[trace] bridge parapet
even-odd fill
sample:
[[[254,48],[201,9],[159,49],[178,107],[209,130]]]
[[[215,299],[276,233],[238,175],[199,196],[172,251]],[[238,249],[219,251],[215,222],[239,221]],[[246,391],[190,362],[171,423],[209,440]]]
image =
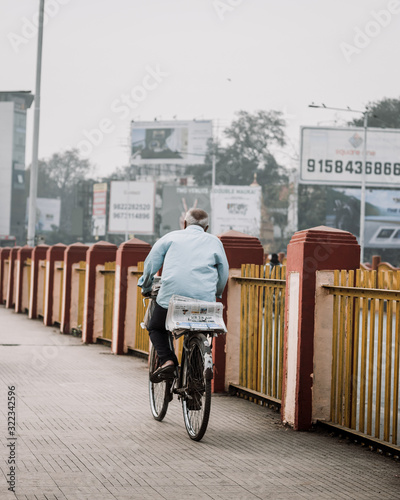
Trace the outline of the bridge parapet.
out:
[[[16,288],[15,311],[18,313],[28,311],[29,305],[31,286],[31,257],[33,248],[27,245],[20,248],[17,254],[16,264]]]
[[[287,283],[286,290],[284,360],[283,369],[282,418],[297,430],[306,430],[310,428],[312,423],[312,398],[315,320],[315,297],[316,271],[341,269],[346,270],[357,270],[360,266],[360,248],[355,237],[351,233],[323,226],[295,233],[288,246],[287,259]]]
[[[106,273],[115,274],[115,265],[117,246],[108,242],[103,241],[99,241],[87,250],[86,259],[85,294],[83,319],[82,338],[83,342],[88,343],[94,343],[96,339],[105,337],[104,332],[104,327],[105,313],[104,308],[109,305],[112,312],[112,301],[113,293],[107,293],[108,288],[106,285]],[[112,315],[109,321],[112,325]],[[111,342],[111,334],[109,339]]]
[[[83,314],[84,289],[85,283],[84,276],[86,265],[86,256],[89,246],[79,243],[75,243],[66,248],[64,256],[64,266],[61,319],[60,326],[60,331],[65,334],[70,334],[73,328],[80,329],[82,324],[80,316],[80,309]],[[83,265],[79,265],[82,261]]]
[[[38,245],[32,249],[31,264],[31,288],[28,317],[31,319],[36,319],[39,315],[43,317],[44,315],[44,307],[45,285],[46,276],[45,272],[46,268],[46,256],[47,252],[50,247],[47,245]]]

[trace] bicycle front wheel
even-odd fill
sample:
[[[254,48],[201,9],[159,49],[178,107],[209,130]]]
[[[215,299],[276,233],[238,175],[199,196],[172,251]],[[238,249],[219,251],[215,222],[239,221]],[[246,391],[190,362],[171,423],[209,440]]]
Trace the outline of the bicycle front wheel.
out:
[[[149,378],[149,392],[151,412],[154,418],[158,421],[162,421],[166,414],[168,408],[170,387],[170,382],[166,380],[157,383],[153,383]],[[158,368],[159,360],[157,353],[153,345],[150,343],[149,364],[149,376]]]
[[[205,352],[210,353],[210,348],[205,345],[206,339],[204,335],[194,336],[189,340],[188,348],[182,363],[183,376],[182,377],[183,386],[187,394],[182,399],[182,404],[185,426],[190,438],[196,441],[200,441],[204,435],[206,431],[209,419],[211,402],[211,379],[205,378]]]

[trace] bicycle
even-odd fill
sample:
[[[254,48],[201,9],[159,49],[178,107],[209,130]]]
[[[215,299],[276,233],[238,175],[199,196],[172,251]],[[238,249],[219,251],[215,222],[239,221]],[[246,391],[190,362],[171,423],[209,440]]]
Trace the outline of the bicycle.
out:
[[[207,429],[210,414],[211,402],[211,381],[213,377],[212,344],[213,338],[222,332],[209,329],[205,331],[197,330],[181,329],[178,334],[169,332],[169,340],[171,349],[173,349],[173,339],[184,336],[182,354],[181,365],[175,369],[174,378],[165,380],[155,383],[150,380],[151,375],[159,366],[158,356],[152,344],[149,355],[149,390],[151,411],[154,418],[158,421],[162,421],[166,415],[169,403],[173,400],[173,395],[177,395],[182,404],[185,427],[190,438],[195,441],[201,441]]]

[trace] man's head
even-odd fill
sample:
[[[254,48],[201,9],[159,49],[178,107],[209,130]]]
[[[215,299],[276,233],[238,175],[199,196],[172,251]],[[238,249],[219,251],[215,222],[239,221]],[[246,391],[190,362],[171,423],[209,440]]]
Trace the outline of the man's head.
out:
[[[205,230],[203,231],[207,231],[208,227],[208,213],[201,209],[193,208],[188,211],[185,216],[184,224],[184,228],[185,228],[191,225],[196,225],[200,226]]]

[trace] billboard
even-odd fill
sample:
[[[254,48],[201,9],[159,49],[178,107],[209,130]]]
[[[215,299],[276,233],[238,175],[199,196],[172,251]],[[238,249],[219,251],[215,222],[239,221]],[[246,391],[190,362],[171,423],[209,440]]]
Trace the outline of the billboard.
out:
[[[107,183],[97,183],[93,185],[93,209],[92,216],[106,216],[107,188]]]
[[[232,229],[258,238],[260,237],[261,217],[261,205],[262,199],[261,186],[224,186],[220,185],[213,188],[211,194],[211,202],[212,210],[211,227],[212,233],[217,235]]]
[[[365,226],[364,241],[365,247],[372,248],[400,248],[400,190],[374,189],[366,189],[365,214]],[[360,226],[360,211],[361,189],[357,188],[338,188],[329,188],[327,194],[327,211],[326,224],[331,227],[349,231],[359,238]]]
[[[38,233],[45,232],[49,232],[59,228],[60,224],[61,203],[61,199],[40,198],[36,198],[36,230]],[[29,196],[27,200],[26,213],[26,221],[28,221],[29,201]]]
[[[92,222],[92,235],[97,237],[106,235],[106,216],[107,194],[107,183],[97,183],[93,185],[93,199]]]
[[[388,129],[368,128],[367,134],[366,157],[365,167],[363,163],[364,139],[364,128],[343,128],[301,127],[300,183],[310,184],[361,185],[363,172],[365,173],[366,186],[392,186],[396,184],[400,186],[400,129]]]
[[[212,121],[207,120],[203,121],[177,121],[131,122],[131,164],[143,165],[146,164],[175,164],[194,165],[204,163],[205,156],[207,149],[207,143],[212,137]]]
[[[154,230],[155,189],[155,182],[119,181],[112,181],[110,188],[109,225],[108,233],[122,234],[126,233],[135,234],[153,234]]]
[[[161,227],[160,235],[162,236],[167,233],[174,230],[183,229],[184,218],[187,211],[192,208],[198,208],[210,213],[210,187],[167,186],[164,186],[163,191],[163,201]]]

